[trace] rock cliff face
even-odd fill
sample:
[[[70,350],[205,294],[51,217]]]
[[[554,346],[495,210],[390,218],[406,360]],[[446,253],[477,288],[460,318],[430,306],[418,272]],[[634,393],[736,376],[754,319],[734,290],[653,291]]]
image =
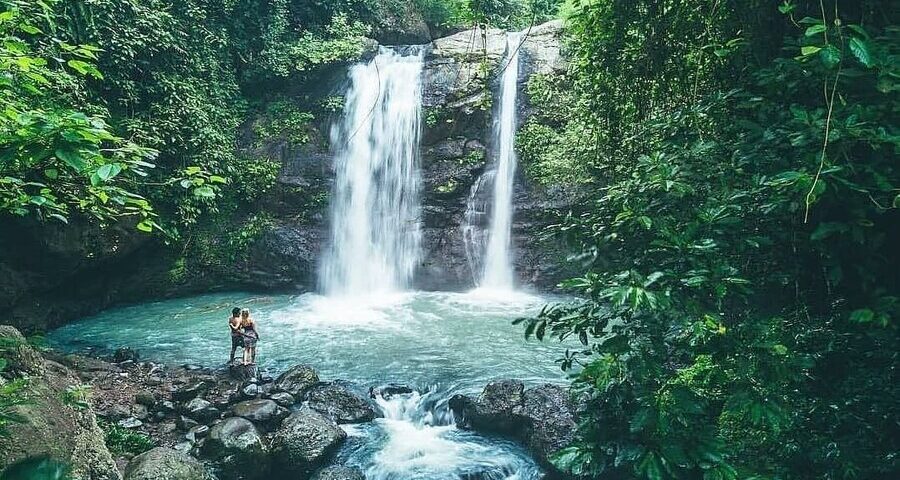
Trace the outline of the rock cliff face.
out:
[[[26,458],[46,455],[54,459],[64,461],[72,467],[72,478],[83,480],[120,480],[120,475],[110,453],[105,446],[103,433],[98,426],[94,412],[78,401],[72,389],[82,384],[80,379],[68,368],[58,363],[44,360],[36,350],[26,344],[23,336],[14,328],[0,324],[0,341],[5,345],[14,345],[13,349],[6,348],[0,356],[12,367],[4,374],[12,378],[0,377],[0,383],[5,384],[20,378],[27,378],[27,383],[19,398],[20,403],[6,409],[5,414],[14,416],[17,420],[7,423],[5,434],[0,436],[0,470],[15,462]]]
[[[256,147],[255,153],[277,161],[282,166],[275,189],[253,206],[275,220],[249,248],[248,261],[230,277],[199,275],[186,284],[171,281],[173,254],[161,241],[135,231],[132,225],[120,225],[105,233],[85,223],[59,226],[27,220],[5,220],[0,233],[0,305],[6,306],[10,322],[27,332],[46,330],[112,305],[168,296],[227,289],[306,291],[315,289],[320,255],[328,241],[328,197],[333,181],[333,159],[327,143],[332,118],[323,118],[310,130],[312,141],[298,148],[277,140]],[[497,82],[506,48],[506,33],[497,29],[472,29],[431,41],[424,65],[424,126],[421,151],[423,182],[423,259],[414,281],[417,289],[471,289],[474,276],[468,264],[463,234],[467,201],[473,185],[492,164],[492,105],[497,94]],[[541,240],[539,234],[555,210],[566,208],[567,196],[561,189],[548,189],[531,184],[522,174],[517,176],[514,195],[515,212],[513,230],[515,269],[521,284],[548,289],[564,276],[559,267],[564,261],[558,245]],[[552,22],[531,28],[521,49],[519,124],[529,115],[524,85],[532,74],[559,72],[566,68],[560,45],[561,22]],[[331,96],[346,88],[342,71],[330,69],[319,84],[305,89],[304,95]],[[427,33],[414,18],[407,23],[408,34],[391,37],[389,24],[378,38],[387,44],[405,41],[422,44]]]

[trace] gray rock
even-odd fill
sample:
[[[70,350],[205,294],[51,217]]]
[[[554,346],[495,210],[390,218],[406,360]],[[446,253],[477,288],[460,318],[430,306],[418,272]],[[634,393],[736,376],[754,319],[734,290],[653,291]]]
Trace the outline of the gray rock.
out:
[[[229,376],[233,379],[240,381],[248,381],[257,378],[258,374],[258,368],[254,365],[245,365],[235,364],[229,366]]]
[[[145,406],[149,408],[153,407],[156,403],[156,399],[152,392],[145,390],[138,392],[135,396],[135,403]]]
[[[174,389],[171,394],[173,400],[178,402],[185,401],[198,397],[208,390],[209,386],[205,381],[197,381]]]
[[[108,420],[113,421],[117,421],[127,417],[131,415],[131,409],[123,405],[114,404],[103,410],[98,410],[97,415]]]
[[[296,401],[293,395],[286,392],[280,392],[269,395],[269,398],[274,401],[279,405],[283,407],[289,407],[293,406]]]
[[[309,408],[329,417],[338,423],[356,423],[369,421],[375,418],[376,412],[370,403],[341,385],[331,383],[313,387],[307,394],[307,404]]]
[[[259,478],[265,475],[269,469],[270,459],[261,432],[249,421],[240,417],[229,417],[212,427],[200,450],[200,455],[214,463],[220,478]]]
[[[564,28],[563,20],[553,20],[532,28],[521,48],[521,52],[524,59],[524,70],[529,74],[547,74],[565,72],[568,63],[562,53],[562,43],[561,38]]]
[[[365,480],[365,477],[363,473],[359,468],[344,466],[331,466],[318,470],[311,480]]]
[[[413,389],[406,385],[394,384],[390,384],[381,386],[370,389],[370,397],[375,398],[380,397],[385,399],[389,399],[396,395],[409,394],[413,393]]]
[[[159,427],[159,432],[163,434],[169,434],[174,433],[177,429],[177,425],[173,422],[168,422],[164,423],[161,423]]]
[[[128,417],[117,422],[117,425],[124,428],[132,429],[137,428],[143,425],[142,421],[134,417]]]
[[[571,398],[569,392],[560,386],[548,384],[525,390],[524,403],[517,413],[530,420],[530,431],[528,436],[527,443],[532,452],[536,452],[541,459],[546,459],[553,453],[569,445],[574,439],[574,434],[577,426],[576,419],[576,407]]]
[[[260,394],[260,390],[258,385],[254,383],[250,383],[241,390],[241,394],[246,398],[255,398]]]
[[[238,403],[232,406],[231,413],[236,416],[242,417],[255,423],[268,427],[273,427],[287,416],[289,412],[285,408],[278,405],[275,401],[268,399],[260,399],[256,400],[249,400]]]
[[[300,476],[307,475],[320,466],[329,455],[334,452],[348,435],[332,420],[314,411],[305,408],[290,415],[281,425],[272,438],[272,452],[276,471],[291,475]]]
[[[186,403],[183,407],[183,411],[187,412],[187,413],[199,411],[205,408],[212,406],[210,402],[202,398],[194,398]]]
[[[300,397],[305,391],[319,382],[319,378],[315,370],[308,366],[304,365],[296,365],[283,373],[276,379],[275,385],[278,390],[289,393],[295,397]]]
[[[176,424],[178,428],[184,431],[187,431],[196,426],[200,423],[188,417],[183,416],[179,416],[176,420]]]
[[[505,434],[525,443],[539,461],[549,465],[550,455],[567,446],[572,442],[577,425],[576,408],[567,390],[560,386],[548,384],[525,390],[521,382],[513,380],[504,380],[490,383],[476,400],[460,395],[453,396],[449,403],[457,419],[457,424],[462,428]]]
[[[40,375],[44,373],[44,360],[38,351],[29,345],[26,338],[14,327],[7,325],[0,325],[0,339],[9,344],[3,353],[3,358],[7,361],[6,371],[16,374],[23,374]]]
[[[177,450],[162,447],[158,447],[133,458],[126,466],[124,480],[214,480],[199,461]]]
[[[135,350],[131,348],[127,347],[123,347],[118,349],[112,354],[111,360],[115,363],[121,363],[129,361],[136,362],[139,358],[139,353]]]
[[[452,397],[450,406],[463,414],[460,421],[463,425],[482,430],[490,430],[503,433],[516,433],[522,428],[523,420],[518,414],[517,409],[522,406],[524,399],[524,386],[522,382],[515,380],[500,380],[488,384],[476,400],[467,403],[458,396]]]
[[[205,437],[209,432],[211,427],[204,425],[199,425],[190,429],[185,436],[188,441],[195,442]]]
[[[185,441],[177,443],[173,447],[173,449],[181,453],[188,454],[193,448],[193,443],[189,441]]]
[[[146,420],[149,416],[149,412],[146,406],[140,404],[136,404],[131,406],[131,415],[136,418],[140,420]]]
[[[182,410],[185,415],[198,421],[199,422],[206,423],[220,417],[220,411],[216,408],[208,401],[202,398],[194,398],[183,406]]]

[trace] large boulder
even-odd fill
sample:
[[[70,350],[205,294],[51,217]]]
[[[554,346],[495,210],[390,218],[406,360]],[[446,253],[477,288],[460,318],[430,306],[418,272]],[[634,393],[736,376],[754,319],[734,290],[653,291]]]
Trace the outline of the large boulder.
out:
[[[14,374],[20,374],[39,375],[44,372],[44,362],[39,352],[29,345],[26,338],[14,327],[7,325],[0,325],[0,353],[7,363],[6,370]]]
[[[307,394],[308,407],[330,418],[338,423],[357,423],[369,421],[376,417],[376,413],[373,407],[368,401],[341,385],[333,383],[313,387]]]
[[[450,401],[450,407],[453,411],[461,428],[504,434],[524,443],[540,462],[548,464],[551,455],[571,443],[577,426],[576,419],[576,408],[567,390],[560,386],[547,384],[525,390],[523,383],[514,380],[503,380],[489,383],[476,399],[461,395],[454,396]]]
[[[0,470],[17,461],[30,457],[46,456],[71,465],[73,478],[88,480],[118,480],[120,476],[115,463],[104,441],[104,433],[98,426],[94,412],[91,408],[83,408],[65,401],[71,386],[81,385],[82,381],[69,369],[58,363],[42,359],[39,353],[19,341],[23,340],[21,334],[12,327],[2,327],[3,339],[14,339],[12,347],[0,352],[0,356],[16,369],[6,373],[20,372],[29,374],[27,386],[13,397],[21,399],[23,403],[9,408],[9,414],[17,416],[18,420],[7,424],[5,434],[0,436]]]
[[[464,396],[455,396],[451,399],[450,406],[462,415],[458,422],[462,426],[480,430],[488,430],[503,433],[517,434],[524,426],[524,419],[518,414],[524,402],[524,384],[516,380],[499,380],[488,384],[476,400],[472,400]]]
[[[310,409],[304,408],[290,415],[281,425],[272,438],[271,448],[273,457],[275,470],[288,475],[303,476],[308,475],[323,463],[338,447],[346,439],[347,435],[332,419]]]
[[[308,366],[304,365],[297,365],[292,367],[280,375],[276,380],[275,385],[278,390],[289,393],[295,397],[299,397],[310,388],[319,382],[319,378],[315,370]]]
[[[285,408],[280,406],[274,401],[270,399],[259,399],[240,402],[232,406],[231,413],[236,416],[241,417],[267,428],[273,427],[284,418],[288,415],[289,411]]]
[[[331,466],[319,470],[312,478],[312,480],[366,480],[365,476],[359,468],[344,466]]]
[[[488,86],[490,73],[499,65],[506,48],[506,33],[500,29],[486,29],[476,28],[434,40],[425,64],[423,74],[423,106],[430,107],[461,109],[469,115],[474,110],[490,104],[491,92]]]
[[[185,454],[169,448],[158,447],[133,458],[128,464],[125,470],[125,480],[215,480],[212,476],[199,461]]]
[[[527,74],[548,74],[566,72],[567,62],[563,54],[561,37],[564,30],[564,24],[562,20],[554,20],[531,28],[521,47],[521,51],[524,64],[523,68]]]
[[[239,417],[229,417],[218,423],[212,427],[200,450],[201,455],[205,458],[211,460],[215,466],[220,478],[259,478],[265,475],[269,470],[269,456],[261,433],[249,420]]]
[[[517,413],[527,419],[530,426],[527,436],[527,444],[531,451],[538,452],[542,459],[546,459],[553,453],[567,446],[573,441],[576,428],[576,408],[568,391],[557,385],[547,384],[525,390],[523,403]]]

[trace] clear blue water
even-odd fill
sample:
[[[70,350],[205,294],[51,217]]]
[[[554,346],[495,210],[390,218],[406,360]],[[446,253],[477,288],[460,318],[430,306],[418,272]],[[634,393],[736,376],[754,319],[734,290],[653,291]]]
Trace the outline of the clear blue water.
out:
[[[260,335],[257,360],[262,368],[276,373],[299,362],[315,367],[323,379],[343,379],[369,385],[396,382],[422,387],[438,384],[448,389],[470,391],[479,389],[491,379],[515,377],[530,383],[562,380],[562,374],[554,361],[564,349],[558,343],[525,341],[522,328],[511,324],[513,319],[536,312],[545,304],[545,298],[523,294],[496,296],[476,292],[466,293],[416,292],[365,297],[325,297],[312,294],[296,295],[265,295],[237,293],[207,295],[115,308],[52,331],[48,338],[52,346],[69,352],[93,348],[108,351],[123,346],[137,348],[143,358],[173,365],[191,363],[209,366],[223,366],[228,358],[230,343],[227,321],[233,306],[249,308],[258,324]]]
[[[52,346],[67,351],[99,350],[108,352],[124,345],[138,349],[142,358],[169,364],[193,363],[208,366],[223,366],[229,357],[230,341],[227,320],[233,307],[249,308],[258,324],[260,335],[258,363],[275,375],[295,363],[313,366],[323,380],[344,379],[367,386],[393,382],[409,385],[417,390],[414,394],[377,400],[385,417],[363,425],[344,426],[350,436],[339,454],[340,462],[361,467],[369,480],[434,480],[472,478],[491,480],[535,480],[542,477],[541,469],[521,446],[504,439],[489,437],[456,428],[446,402],[453,393],[478,393],[490,380],[515,377],[531,384],[565,380],[555,361],[565,349],[559,343],[526,341],[521,327],[510,323],[517,317],[535,314],[550,298],[517,293],[472,292],[466,293],[421,292],[348,297],[327,297],[311,294],[299,295],[217,294],[148,303],[110,310],[51,332],[48,338]]]

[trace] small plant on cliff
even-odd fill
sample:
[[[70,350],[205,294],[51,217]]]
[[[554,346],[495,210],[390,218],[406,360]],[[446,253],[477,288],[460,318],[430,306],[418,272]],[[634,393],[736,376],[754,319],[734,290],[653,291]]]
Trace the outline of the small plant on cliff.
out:
[[[92,394],[92,386],[85,384],[80,384],[78,385],[72,385],[67,388],[63,394],[63,403],[75,409],[82,410],[89,408]]]
[[[114,423],[106,422],[100,422],[99,425],[104,432],[106,446],[114,456],[129,455],[137,455],[145,452],[155,447],[155,442],[148,435],[125,428],[119,426]]]
[[[28,385],[28,380],[25,378],[13,378],[10,382],[0,376],[0,435],[7,435],[6,427],[11,423],[22,421],[21,417],[14,411],[15,407],[28,402],[23,394]],[[4,356],[21,346],[21,341],[16,338],[10,337],[2,337],[0,340],[0,374],[8,378],[6,370],[10,362]]]

